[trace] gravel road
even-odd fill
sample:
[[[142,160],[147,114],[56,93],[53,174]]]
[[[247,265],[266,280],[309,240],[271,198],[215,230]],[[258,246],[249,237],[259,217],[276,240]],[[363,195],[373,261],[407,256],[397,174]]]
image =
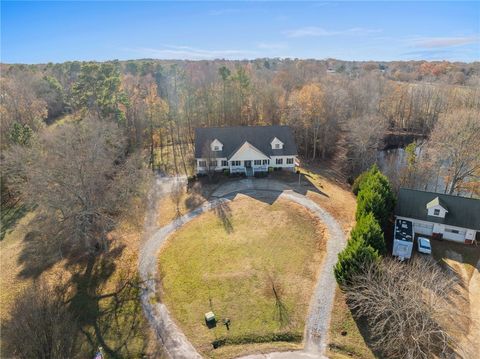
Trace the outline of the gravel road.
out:
[[[140,251],[139,262],[139,272],[142,279],[147,283],[141,294],[141,300],[145,314],[171,359],[191,359],[202,358],[171,318],[167,308],[156,300],[155,293],[156,289],[157,255],[162,245],[170,235],[183,225],[206,211],[210,210],[223,203],[227,202],[238,193],[269,195],[277,197],[280,193],[276,189],[283,186],[269,186],[263,189],[256,185],[254,181],[239,182],[234,191],[221,191],[222,197],[213,199],[200,207],[190,212],[167,225],[155,231],[156,205],[149,203],[149,209],[154,213],[148,215],[146,221],[146,237],[145,242]],[[326,224],[328,233],[327,252],[312,299],[309,316],[307,320],[306,330],[305,347],[303,351],[263,354],[246,356],[241,359],[295,359],[318,358],[324,357],[328,341],[328,332],[336,285],[335,279],[333,275],[333,267],[336,262],[338,253],[345,246],[346,240],[343,232],[337,221],[326,211],[314,202],[304,196],[289,190],[281,192],[280,197],[298,203],[312,212]],[[155,203],[158,197],[167,193],[172,187],[173,179],[161,179],[157,184],[149,200]]]

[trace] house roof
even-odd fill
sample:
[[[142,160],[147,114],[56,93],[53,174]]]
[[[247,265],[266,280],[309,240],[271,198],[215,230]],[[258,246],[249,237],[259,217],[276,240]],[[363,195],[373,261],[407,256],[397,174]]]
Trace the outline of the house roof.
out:
[[[395,214],[399,216],[437,223],[477,230],[480,230],[480,200],[476,199],[444,194],[401,188],[398,194],[398,198],[395,210]],[[432,216],[429,216],[427,212],[427,205],[438,197],[438,203],[449,211],[444,218]]]
[[[195,158],[205,157],[201,155],[207,145],[208,147],[212,141],[216,139],[220,141],[223,145],[223,151],[212,152],[212,155],[218,158],[230,158],[246,141],[269,157],[274,156],[282,156],[297,155],[297,148],[291,128],[288,126],[238,126],[234,127],[217,127],[195,128]],[[284,144],[282,149],[272,149],[271,142],[275,137],[279,139]]]

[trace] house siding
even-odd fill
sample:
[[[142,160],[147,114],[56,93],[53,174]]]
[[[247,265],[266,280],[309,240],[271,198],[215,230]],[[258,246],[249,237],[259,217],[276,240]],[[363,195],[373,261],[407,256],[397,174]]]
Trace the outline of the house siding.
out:
[[[413,229],[415,234],[420,234],[430,236],[435,233],[443,234],[443,239],[449,240],[461,243],[470,243],[475,238],[476,234],[476,230],[460,227],[450,225],[446,225],[432,222],[425,221],[407,217],[397,216],[395,218],[408,220],[413,223]],[[458,233],[451,232],[453,231],[458,231]]]

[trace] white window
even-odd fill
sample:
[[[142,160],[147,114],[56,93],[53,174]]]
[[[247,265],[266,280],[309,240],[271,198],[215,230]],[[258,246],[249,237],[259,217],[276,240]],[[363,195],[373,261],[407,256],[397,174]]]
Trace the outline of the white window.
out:
[[[277,166],[278,165],[282,165],[283,163],[283,159],[281,158],[277,158],[276,161]]]
[[[217,139],[216,139],[211,142],[210,147],[212,151],[222,151],[223,148],[223,144]]]
[[[261,165],[261,162],[263,161],[259,160],[254,160],[254,165]]]
[[[263,160],[263,165],[269,165],[270,164],[270,160],[266,159],[268,160]]]
[[[206,167],[206,164],[207,162],[203,160],[199,161],[198,162],[198,166],[201,167]]]
[[[434,214],[435,216],[439,216],[440,214],[440,209],[434,209]]]
[[[222,167],[224,167],[228,166],[228,162],[226,160],[222,160]]]
[[[217,165],[217,160],[213,160],[211,161],[210,162],[210,166],[212,167],[216,167]]]
[[[280,141],[276,136],[271,142],[272,149],[282,149],[284,144],[282,143],[284,142]]]
[[[231,161],[232,166],[241,166],[241,161]]]
[[[294,162],[294,158],[287,158],[286,163],[289,164],[293,164]]]

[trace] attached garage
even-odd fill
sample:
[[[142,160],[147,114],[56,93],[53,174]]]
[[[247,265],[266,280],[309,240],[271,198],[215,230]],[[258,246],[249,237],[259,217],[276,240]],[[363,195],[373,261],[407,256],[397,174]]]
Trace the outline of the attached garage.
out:
[[[420,234],[430,236],[432,235],[433,231],[434,224],[432,223],[420,222],[416,222],[415,220],[414,225],[414,233],[416,234]]]
[[[459,242],[464,242],[466,233],[466,229],[457,229],[446,227],[443,234],[443,238],[446,239]]]
[[[480,232],[480,200],[476,199],[416,190],[401,188],[399,191],[397,203],[395,210],[395,215],[397,219],[403,219],[412,222],[414,233],[429,236],[437,236],[444,239],[464,243],[473,243],[478,232]]]

